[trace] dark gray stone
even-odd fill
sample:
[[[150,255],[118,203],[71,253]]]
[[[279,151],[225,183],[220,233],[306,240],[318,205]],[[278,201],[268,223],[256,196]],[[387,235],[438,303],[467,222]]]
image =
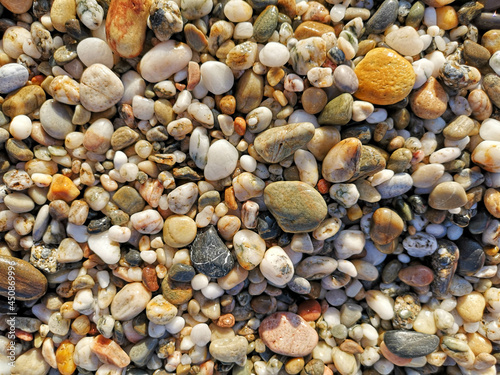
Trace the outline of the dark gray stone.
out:
[[[193,278],[195,275],[195,271],[193,267],[189,265],[180,263],[177,263],[170,268],[168,274],[169,278],[175,281],[180,282],[190,282]]]
[[[431,264],[435,274],[435,278],[431,285],[432,292],[434,293],[435,297],[440,298],[445,296],[449,292],[450,285],[456,270],[459,256],[459,249],[454,243],[448,240],[438,240],[438,249],[431,255]]]
[[[396,21],[398,15],[399,3],[397,0],[385,0],[379,8],[368,21],[366,24],[366,29],[365,34],[378,34],[383,32]]]
[[[485,254],[483,250],[483,246],[478,242],[466,237],[463,237],[456,241],[457,247],[458,245],[460,255],[458,260],[457,271],[456,271],[459,275],[466,276],[471,276],[481,269],[485,262]]]
[[[394,354],[403,358],[413,358],[428,355],[438,348],[440,340],[438,336],[411,331],[399,330],[386,331],[384,337],[384,341],[388,349]]]
[[[197,271],[202,273],[210,277],[222,277],[228,274],[233,267],[234,261],[227,247],[218,235],[216,230],[213,226],[209,226],[205,231],[199,231],[191,246],[190,253],[192,262]]]
[[[154,338],[147,338],[135,344],[131,349],[129,355],[132,361],[136,365],[141,367],[146,365],[149,360],[154,353],[154,351],[158,344],[158,339]]]

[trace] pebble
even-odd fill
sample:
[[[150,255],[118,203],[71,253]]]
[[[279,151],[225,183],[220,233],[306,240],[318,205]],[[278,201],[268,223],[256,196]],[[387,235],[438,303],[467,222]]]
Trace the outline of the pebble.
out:
[[[18,357],[16,359],[11,369],[11,373],[16,374],[24,374],[29,373],[35,375],[44,375],[48,373],[50,369],[50,365],[45,361],[42,355],[42,349],[33,348],[28,350]]]
[[[286,46],[280,43],[273,42],[269,42],[262,49],[259,53],[259,61],[266,66],[271,67],[280,67],[286,64],[290,58],[290,54]]]
[[[210,277],[222,277],[228,274],[233,267],[234,261],[229,251],[218,235],[217,232],[213,226],[209,226],[206,230],[197,234],[190,248],[190,256],[194,267],[200,272]]]
[[[413,265],[415,266],[410,266],[399,271],[398,276],[404,283],[409,285],[413,287],[422,287],[431,284],[434,279],[434,275],[432,270],[426,266],[420,265]]]
[[[410,96],[410,104],[412,109],[417,116],[424,119],[435,119],[441,116],[445,112],[448,101],[448,96],[438,81],[433,77],[429,77],[426,83]]]
[[[0,94],[7,94],[24,86],[29,78],[29,72],[27,68],[22,65],[14,63],[4,64],[0,69]]]
[[[429,196],[429,205],[433,208],[440,210],[448,210],[461,207],[467,203],[467,196],[465,191],[463,187],[458,182],[444,182],[436,186],[432,191]]]
[[[277,26],[278,22],[278,8],[274,5],[268,5],[259,15],[255,20],[253,26],[253,36],[256,42],[261,43],[266,42],[270,38]]]
[[[218,140],[212,144],[208,150],[207,157],[207,162],[204,171],[205,179],[212,181],[220,180],[229,176],[235,170],[239,157],[238,152],[234,146],[225,140]]]
[[[323,161],[322,168],[322,174],[326,181],[335,183],[348,181],[358,170],[360,161],[362,144],[357,138],[346,138],[333,146],[328,153]]]
[[[375,104],[382,105],[388,105],[397,103],[407,97],[415,83],[415,73],[410,63],[400,55],[387,48],[376,48],[368,52],[361,62],[356,67],[354,71],[359,80],[359,87],[355,94],[356,98]],[[397,3],[392,0],[387,0],[383,3],[389,3],[397,8]]]
[[[396,21],[398,13],[398,9],[399,5],[397,1],[393,0],[385,0],[380,6],[376,12],[372,15],[366,24],[366,34],[378,34],[383,32],[391,25]]]
[[[402,358],[414,358],[427,355],[435,351],[439,345],[439,340],[438,336],[417,332],[398,330],[385,331],[384,340],[386,347],[394,354]]]
[[[192,51],[190,47],[183,43],[177,43],[172,40],[169,40],[158,44],[146,53],[142,58],[139,64],[140,74],[146,81],[154,83],[165,80],[186,67],[192,56]]]
[[[211,61],[207,61],[201,65],[200,71],[203,84],[209,92],[211,92],[216,95],[222,94],[230,90],[233,86],[234,82],[234,78],[230,68],[226,65],[220,62]]]
[[[335,98],[328,103],[323,110],[319,116],[318,121],[320,125],[345,125],[350,122],[352,115],[353,101],[353,97],[348,93],[344,93]]]
[[[16,295],[16,299],[23,301],[30,301],[38,299],[46,293],[47,287],[47,279],[41,272],[28,262],[17,258],[6,255],[0,255],[0,273],[7,275],[9,267],[14,267],[15,271]],[[9,291],[9,284],[7,278],[3,278],[0,284],[0,294],[8,299]]]
[[[424,43],[417,32],[413,27],[409,26],[405,26],[393,31],[386,35],[385,41],[388,45],[399,53],[404,56],[414,56],[418,54],[422,51],[424,47]]]
[[[109,68],[102,64],[96,63],[84,70],[80,80],[80,102],[86,109],[92,112],[101,112],[110,108],[119,102],[124,92],[124,87],[121,81]]]
[[[460,316],[466,323],[471,323],[480,321],[483,315],[483,311],[485,307],[485,300],[482,294],[478,292],[471,292],[471,293],[458,298],[457,301],[456,311]]]
[[[188,216],[182,215],[172,215],[167,218],[164,223],[163,230],[163,239],[165,243],[169,246],[176,248],[181,248],[186,246],[190,244],[195,239],[196,235],[196,224],[193,219]]]
[[[6,99],[2,105],[2,110],[3,114],[11,118],[20,115],[28,115],[37,110],[45,103],[46,95],[44,91],[40,86],[33,85],[31,86],[25,86],[18,91],[10,95]]]
[[[310,354],[318,342],[318,336],[315,330],[310,327],[300,316],[290,312],[276,312],[263,320],[260,325],[259,330],[260,337],[266,346],[275,353],[292,357],[301,357]]]
[[[284,181],[269,184],[264,191],[264,200],[266,205],[277,221],[280,227],[286,232],[293,233],[307,232],[317,228],[326,215],[327,209],[324,200],[318,192],[308,184],[297,181]]]
[[[114,319],[124,321],[129,320],[135,317],[144,310],[151,299],[151,293],[141,282],[134,282],[126,285],[118,291],[112,301],[110,308],[111,313]]]
[[[283,249],[278,246],[273,246],[266,251],[262,260],[259,266],[260,271],[266,279],[274,285],[279,286],[283,286],[288,283],[292,279],[294,272],[294,268],[291,260]]]
[[[247,350],[248,342],[246,338],[241,336],[236,336],[232,338],[221,338],[214,340],[210,343],[209,350],[210,354],[216,359],[223,362],[234,363],[238,365],[243,366],[247,360],[246,354]]]
[[[270,163],[277,163],[290,156],[297,150],[302,147],[313,138],[315,130],[314,125],[305,121],[304,123],[290,124],[275,128],[269,129],[260,134],[256,137],[254,142],[255,150],[263,159]]]
[[[98,38],[87,38],[78,43],[77,50],[76,50],[79,57],[83,64],[88,67],[96,63],[104,65],[110,69],[112,69],[114,64],[113,54],[111,49],[106,42]]]
[[[386,245],[397,239],[403,231],[404,227],[404,223],[400,216],[395,212],[387,208],[379,208],[374,213],[371,219],[370,230],[370,237],[375,244]]]

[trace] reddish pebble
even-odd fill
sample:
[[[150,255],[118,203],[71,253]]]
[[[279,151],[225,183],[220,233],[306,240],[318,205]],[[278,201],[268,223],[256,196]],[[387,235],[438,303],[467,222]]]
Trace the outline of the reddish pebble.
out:
[[[19,329],[15,329],[15,336],[20,339],[24,341],[32,341],[33,339],[33,335],[30,333]]]
[[[305,320],[298,315],[290,312],[276,312],[263,320],[259,328],[259,334],[265,345],[272,351],[276,353],[292,357],[302,357],[310,354],[316,346],[318,342],[318,334]]]
[[[397,366],[404,366],[410,363],[412,359],[410,358],[402,358],[396,355],[389,350],[386,345],[383,341],[380,345],[380,351],[383,356],[388,360]]]
[[[235,319],[233,315],[229,313],[220,316],[216,323],[218,325],[216,326],[227,328],[233,327],[235,323]]]
[[[242,117],[236,117],[234,121],[234,126],[235,132],[239,135],[243,136],[245,134],[246,128],[246,122],[244,118]]]
[[[32,84],[40,86],[43,81],[44,81],[45,77],[42,75],[35,75],[31,80]]]
[[[148,289],[152,292],[157,291],[159,288],[156,272],[154,267],[148,267],[150,266],[143,268],[142,272],[142,276],[143,282],[147,289]]]
[[[413,287],[421,287],[429,285],[433,281],[434,277],[433,271],[429,268],[425,266],[421,265],[413,265],[415,266],[410,266],[399,271],[398,276],[404,283]]]
[[[97,335],[94,339],[91,345],[91,351],[95,353],[101,362],[102,362],[114,365],[118,367],[123,368],[130,364],[130,358],[126,353],[116,342],[101,335]]]
[[[303,302],[298,306],[298,310],[297,312],[304,320],[309,321],[314,321],[318,319],[321,315],[321,306],[318,301],[311,299]]]
[[[320,179],[317,184],[318,191],[322,194],[327,194],[331,186],[331,183],[330,183],[324,179]]]

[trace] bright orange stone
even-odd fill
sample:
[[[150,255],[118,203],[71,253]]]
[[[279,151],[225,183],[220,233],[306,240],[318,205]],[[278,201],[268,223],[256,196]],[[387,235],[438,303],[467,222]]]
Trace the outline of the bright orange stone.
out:
[[[246,128],[246,122],[244,118],[242,117],[236,117],[234,121],[234,126],[235,132],[239,135],[243,136],[245,134]]]
[[[68,340],[64,340],[57,349],[56,354],[57,365],[59,372],[63,375],[72,375],[75,371],[77,367],[73,360],[73,354],[75,349],[75,345]]]
[[[437,24],[441,29],[445,30],[449,30],[457,27],[459,22],[458,18],[458,14],[452,6],[447,5],[439,8],[436,8]]]
[[[309,321],[314,321],[318,319],[321,315],[321,306],[318,301],[312,299],[302,302],[298,307],[298,315],[300,315],[304,320]]]
[[[80,194],[80,190],[76,186],[71,179],[63,175],[59,174],[54,174],[47,196],[48,201],[53,201],[61,199],[68,203],[72,201]]]
[[[397,103],[407,97],[411,91],[415,82],[415,72],[410,62],[393,50],[386,48],[375,48],[366,54],[366,55],[356,67],[355,72],[358,78],[359,84],[358,91],[353,95],[358,99],[367,101],[374,104],[381,105],[389,105]]]

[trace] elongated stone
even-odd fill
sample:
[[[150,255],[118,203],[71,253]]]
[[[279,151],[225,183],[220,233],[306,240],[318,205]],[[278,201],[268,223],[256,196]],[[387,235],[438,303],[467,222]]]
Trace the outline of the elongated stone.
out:
[[[362,145],[360,140],[356,138],[346,138],[334,146],[328,153],[323,161],[322,170],[323,178],[329,182],[338,183],[347,181],[353,177],[355,173],[359,170],[359,166],[361,154],[361,149]]]
[[[41,297],[45,294],[47,287],[47,280],[41,272],[29,263],[21,259],[4,255],[0,255],[0,295],[7,298],[12,294],[18,301],[26,301],[35,300]],[[14,287],[13,294],[12,293],[13,285]]]
[[[399,330],[386,331],[384,335],[384,341],[388,349],[394,354],[402,358],[414,358],[427,355],[436,350],[439,345],[440,341],[438,336],[434,335],[411,331]]]
[[[444,296],[448,293],[451,283],[457,267],[459,256],[459,248],[452,242],[448,240],[438,240],[438,248],[432,255],[431,260],[431,264],[435,274],[435,278],[431,286],[432,291],[437,298],[440,298]]]
[[[270,163],[277,163],[291,155],[297,150],[306,145],[313,137],[315,132],[315,128],[313,124],[308,122],[292,124],[269,129],[260,134],[255,138],[254,145],[257,152],[263,159]]]

